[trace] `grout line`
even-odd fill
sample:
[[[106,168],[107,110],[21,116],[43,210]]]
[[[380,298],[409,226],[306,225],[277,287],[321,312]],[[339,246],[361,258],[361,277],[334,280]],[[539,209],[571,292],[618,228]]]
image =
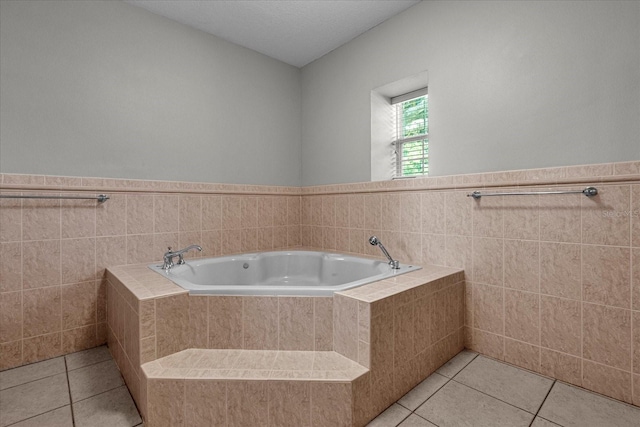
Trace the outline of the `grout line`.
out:
[[[228,389],[229,381],[224,381],[225,393],[225,425],[228,425],[229,421],[228,411],[229,403],[229,399],[228,395],[229,393]],[[147,411],[148,413],[148,408]]]
[[[506,264],[505,245],[505,240],[506,239],[502,238],[502,266],[501,289],[502,305],[502,329],[501,333],[502,341],[502,354],[501,360],[506,360],[506,344],[507,340],[506,333],[506,298],[505,275]],[[504,233],[504,226],[503,228],[503,235]]]
[[[316,351],[317,338],[316,335],[316,300],[314,299],[311,304],[312,304],[312,334],[313,338],[312,347],[312,351]]]
[[[628,270],[630,281],[629,279],[630,313],[630,336],[632,337],[629,352],[631,364],[631,402],[634,402],[634,395],[637,391],[635,389],[634,372],[636,367],[634,357],[635,343],[633,338],[635,335],[635,331],[638,326],[634,321],[634,288],[633,259],[634,261],[633,252],[633,222],[634,224],[633,215],[633,186],[629,185],[628,187],[629,193],[629,229],[629,270]]]
[[[19,341],[20,351],[19,366],[24,366],[24,299],[24,229],[23,225],[24,221],[23,219],[24,211],[24,200],[18,200],[19,210],[19,238],[16,242],[19,244],[20,258],[20,278],[19,282],[20,286],[19,290],[20,294],[20,315],[22,320],[20,322],[20,336]],[[17,194],[24,195],[23,191]]]
[[[519,407],[513,404],[491,395],[481,390],[475,389],[475,388],[468,385],[460,382],[454,379],[450,379],[460,385],[461,385],[476,391],[487,396],[513,407],[528,414],[534,415],[534,419],[536,417],[533,413]],[[555,384],[555,379],[554,382]]]
[[[412,410],[412,414],[415,414],[421,418],[426,420],[431,423],[437,426],[435,423],[423,417],[416,413],[414,412],[417,410],[427,402],[430,400],[441,390],[450,382],[454,379],[446,377],[444,377],[448,380],[432,394],[413,411]]]
[[[504,199],[501,198],[499,206],[501,221],[501,234],[500,238],[502,241],[502,278],[501,276],[502,294],[503,326],[501,331],[503,347],[502,360],[506,360],[506,345],[507,341],[506,332],[506,326],[507,322],[506,315],[506,299],[507,295],[506,278],[506,255],[505,251],[506,247],[505,230],[505,221],[504,219],[506,211],[505,206]]]
[[[58,410],[67,406],[71,406],[71,404],[67,405],[63,405],[49,410],[43,413],[37,414],[24,419],[19,420],[7,425],[6,427],[14,426],[25,421],[47,414],[54,411]]]
[[[281,346],[280,337],[281,333],[280,326],[280,313],[281,298],[283,297],[277,296],[276,297],[276,334],[277,334],[276,339],[276,349],[277,351],[281,350]]]
[[[447,379],[443,385],[439,387],[426,399],[414,410],[411,412],[414,412],[430,399],[449,383],[452,379],[444,376],[445,375],[437,374]],[[400,403],[399,402],[404,396],[397,400],[399,401],[394,402],[401,406],[407,409],[410,409],[405,407]],[[430,376],[434,374],[432,372],[432,374]],[[417,386],[413,388],[415,389]],[[414,389],[410,390],[411,391]],[[408,391],[407,394],[409,393]]]
[[[210,338],[210,298],[206,296],[206,307],[205,311],[206,317],[206,338],[205,336],[206,348],[208,349],[211,347]]]
[[[65,375],[67,382],[68,391],[69,397],[69,403],[72,419],[72,423],[74,427],[75,425],[75,417],[73,405],[73,399],[71,394],[71,390],[69,376],[69,371],[68,369],[66,357],[64,357],[65,371]]]
[[[396,427],[400,425],[402,423],[409,417],[413,414],[413,411],[410,411],[409,414],[408,414],[403,418],[396,424]],[[391,408],[394,404],[396,404],[400,406],[401,408],[405,408],[403,407],[397,403],[397,401],[388,408],[387,409]]]
[[[456,373],[453,377],[449,378],[451,380],[453,379],[459,374],[469,365],[481,354],[479,353],[477,353],[457,372]],[[440,375],[444,376],[445,375],[439,374]],[[437,370],[434,372],[437,373]]]
[[[182,414],[183,420],[186,420],[187,418],[187,381],[188,380],[184,379],[180,381],[183,383],[183,394],[182,398],[183,398],[182,410]]]
[[[81,369],[91,366],[92,366],[109,361],[109,360],[113,358],[110,355],[109,359],[107,359],[92,363],[75,368],[71,369],[68,369],[68,372],[72,372]]]
[[[541,290],[542,282],[542,252],[541,231],[540,208],[540,197],[536,197],[537,228],[538,250],[538,293],[537,297],[538,307],[538,325],[537,323],[538,331],[538,356],[537,367],[538,371],[542,371],[542,288]]]
[[[544,398],[541,403],[538,409],[534,415],[534,417],[530,425],[530,427],[538,416],[539,413],[551,392],[551,391],[555,385],[557,380],[554,379],[553,383],[552,384]]]
[[[125,253],[125,264],[131,264],[129,257],[129,241],[128,224],[129,220],[128,215],[128,210],[129,196],[125,193],[123,194],[124,204],[124,223]]]
[[[60,312],[59,321],[59,330],[55,332],[60,333],[60,354],[64,353],[63,346],[64,337],[63,336],[63,299],[62,295],[63,275],[63,253],[62,222],[62,201],[57,199],[58,221],[58,228],[59,238],[53,241],[57,241],[58,251],[60,256],[58,266],[59,270],[57,282],[55,286],[57,289],[59,297],[59,303],[58,303]],[[24,317],[22,321],[24,324]],[[66,365],[66,358],[65,360],[65,367]]]
[[[65,364],[65,373],[71,372],[80,369],[90,366],[108,361],[111,357],[109,354],[109,359],[99,361],[78,367],[73,369],[69,369],[66,362],[66,357],[64,357],[68,355],[58,356],[59,357],[63,357]],[[64,372],[59,372],[48,375],[29,381],[9,387],[5,389],[2,389],[2,391],[17,387],[22,385],[27,384],[57,375],[58,375]],[[6,370],[7,371],[19,368],[23,366],[30,366],[28,365],[24,365],[17,367]],[[50,360],[54,360],[52,359],[47,359],[42,361]],[[39,361],[34,363],[40,363]],[[103,346],[98,346],[98,348]],[[69,353],[72,354],[74,353]]]
[[[77,403],[82,402],[87,400],[104,394],[117,389],[121,387],[125,387],[129,393],[126,383],[125,384],[123,380],[123,384],[101,392],[91,396],[86,397],[77,401],[72,403]]]
[[[57,372],[53,374],[41,377],[28,381],[5,388],[1,389],[1,391],[10,390],[16,387],[20,387],[21,385],[30,384],[34,382],[42,380],[46,378],[50,378],[61,374],[66,373],[66,365],[64,372]],[[42,360],[37,362],[30,363],[26,365],[17,366],[12,368],[7,369],[1,372],[7,372],[27,366],[34,365],[37,363],[44,362],[55,359],[59,357],[65,357],[63,356],[56,356],[56,357],[49,359]]]
[[[633,409],[638,410],[638,406],[631,403],[620,400],[585,388],[581,386],[576,385],[557,379],[556,378],[555,382],[567,387],[576,389],[582,392],[587,393],[596,397],[602,398],[607,400],[613,403],[622,405]]]
[[[427,421],[428,422],[432,424],[437,427],[440,427],[440,425],[434,423],[434,422],[427,419],[423,417],[419,414],[418,415],[415,411],[410,414],[411,415],[415,415],[420,418]]]
[[[44,376],[33,380],[18,384],[2,389],[0,391],[4,392],[4,391],[13,389],[14,388],[18,387],[45,379],[58,375],[65,373],[66,375],[66,370],[65,368],[65,372],[59,372],[49,375]],[[30,366],[28,365],[23,365],[13,368],[8,369],[5,371],[1,371],[3,372],[7,372],[13,369],[17,369],[24,366]],[[61,357],[65,357],[63,356],[58,356]],[[52,359],[48,359],[46,360],[50,360]],[[39,363],[41,362],[37,362],[35,363]]]
[[[580,237],[580,290],[579,288],[580,295],[579,299],[580,307],[579,319],[580,323],[580,353],[579,357],[580,367],[580,385],[584,384],[584,311],[584,277],[583,273],[584,265],[584,246],[581,232]],[[582,202],[581,200],[580,211],[580,227],[582,231]]]

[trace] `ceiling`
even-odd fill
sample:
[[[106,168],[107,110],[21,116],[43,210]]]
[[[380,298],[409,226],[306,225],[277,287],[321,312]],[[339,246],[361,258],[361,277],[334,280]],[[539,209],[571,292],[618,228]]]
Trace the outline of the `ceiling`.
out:
[[[248,48],[297,67],[301,67],[317,59],[377,25],[419,2],[420,0],[219,0],[123,0],[128,3],[217,36],[228,41]]]

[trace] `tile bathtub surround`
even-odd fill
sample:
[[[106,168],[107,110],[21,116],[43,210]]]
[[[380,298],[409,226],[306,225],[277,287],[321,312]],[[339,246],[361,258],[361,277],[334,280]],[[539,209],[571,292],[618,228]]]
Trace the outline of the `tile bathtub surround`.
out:
[[[78,190],[91,189],[90,195],[107,192],[111,199],[101,204],[91,200],[66,200],[0,199],[0,370],[22,365],[97,346],[106,342],[107,322],[105,266],[157,261],[169,246],[176,248],[196,243],[203,247],[203,253],[188,256],[214,256],[256,250],[271,250],[298,246],[300,242],[300,203],[299,190],[286,187],[272,187],[177,183],[119,180],[87,180],[88,187],[83,188],[80,178],[2,175],[2,194],[67,195],[88,195]]]
[[[304,345],[292,350],[251,349],[252,344],[244,349],[207,350],[190,348],[190,343],[182,342],[185,349],[143,364],[137,378],[139,385],[129,384],[126,372],[130,367],[121,368],[146,421],[151,425],[161,424],[161,420],[170,420],[171,425],[187,425],[189,416],[206,417],[207,422],[227,419],[230,424],[256,425],[268,415],[288,414],[296,420],[292,425],[364,425],[463,348],[463,314],[464,290],[463,273],[457,269],[430,267],[387,281],[378,282],[336,294],[333,298],[333,344],[335,351],[306,351],[304,341],[295,340],[288,345]],[[212,408],[209,402],[198,403],[183,397],[190,387],[201,389],[214,388],[227,396],[226,405]],[[179,295],[154,299],[156,304],[164,299],[184,297],[188,299],[216,301],[217,297]],[[127,364],[128,359],[119,340],[109,344],[117,348],[115,358]],[[284,393],[288,390],[297,390],[296,399],[279,399],[274,394],[276,389]],[[244,299],[254,311],[257,297],[234,297],[242,307]],[[252,407],[251,411],[237,412],[236,402],[239,398]],[[291,297],[284,297],[285,317],[289,319]],[[265,312],[262,317],[282,317],[282,312]],[[315,298],[297,298],[298,307]],[[181,324],[180,315],[173,314],[172,323]],[[121,276],[136,266],[119,268]],[[266,297],[266,306],[280,299]],[[161,317],[156,310],[156,332]],[[127,288],[127,280],[117,286]],[[302,319],[306,318],[305,310],[300,310]]]
[[[233,352],[243,351],[255,359],[251,363],[255,372],[247,377],[263,376],[274,370],[283,378],[307,378],[309,366],[304,354],[336,350],[365,370],[370,366],[371,372],[354,383],[354,405],[358,405],[357,420],[370,419],[405,392],[463,347],[463,274],[460,270],[440,267],[429,267],[388,281],[378,282],[345,292],[333,297],[257,297],[189,296],[187,292],[143,266],[132,266],[108,268],[108,328],[109,346],[131,392],[145,418],[148,413],[147,402],[162,396],[151,396],[148,380],[140,368],[157,359],[171,364],[175,354],[189,355],[190,348],[230,349],[217,351],[214,367],[249,375],[250,367],[240,368]],[[323,372],[330,369],[330,362],[324,369],[319,358],[312,365]],[[192,364],[189,369],[198,368],[200,361],[185,356]],[[184,374],[184,368],[176,367],[176,375]],[[254,321],[257,314],[262,322]]]

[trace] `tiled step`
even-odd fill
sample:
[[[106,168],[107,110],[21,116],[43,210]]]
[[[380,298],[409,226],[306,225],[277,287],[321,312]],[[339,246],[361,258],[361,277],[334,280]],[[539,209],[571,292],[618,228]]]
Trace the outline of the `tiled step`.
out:
[[[352,381],[369,371],[364,367],[334,351],[291,351],[245,350],[188,349],[142,365],[147,379],[203,379],[230,380],[234,379],[273,380],[336,381],[343,382]]]
[[[327,427],[344,426],[353,426],[356,420],[355,408],[357,384],[369,370],[333,351],[212,350],[199,349],[188,349],[142,365],[142,408],[146,425],[151,427],[162,426],[221,425],[254,426],[262,425]]]

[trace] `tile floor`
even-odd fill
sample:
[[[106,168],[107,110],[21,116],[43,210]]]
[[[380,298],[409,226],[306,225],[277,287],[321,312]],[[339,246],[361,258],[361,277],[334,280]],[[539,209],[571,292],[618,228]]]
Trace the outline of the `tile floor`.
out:
[[[576,426],[613,427],[640,426],[640,409],[479,355],[469,351],[463,351],[404,396],[368,425],[372,427],[461,427],[465,426],[478,427],[539,427]],[[66,427],[101,426],[120,427],[142,426],[142,420],[106,346],[97,348],[5,371],[0,372],[0,426],[24,427],[29,426]]]
[[[113,427],[129,427],[142,425],[142,420],[118,370],[106,346],[96,348],[0,372],[0,426],[24,427],[31,426],[62,427],[106,426]]]
[[[463,351],[404,396],[370,423],[369,427],[461,427],[465,426],[480,427],[556,427],[560,426],[601,427],[640,427],[640,408],[630,405],[484,357],[469,351]]]

